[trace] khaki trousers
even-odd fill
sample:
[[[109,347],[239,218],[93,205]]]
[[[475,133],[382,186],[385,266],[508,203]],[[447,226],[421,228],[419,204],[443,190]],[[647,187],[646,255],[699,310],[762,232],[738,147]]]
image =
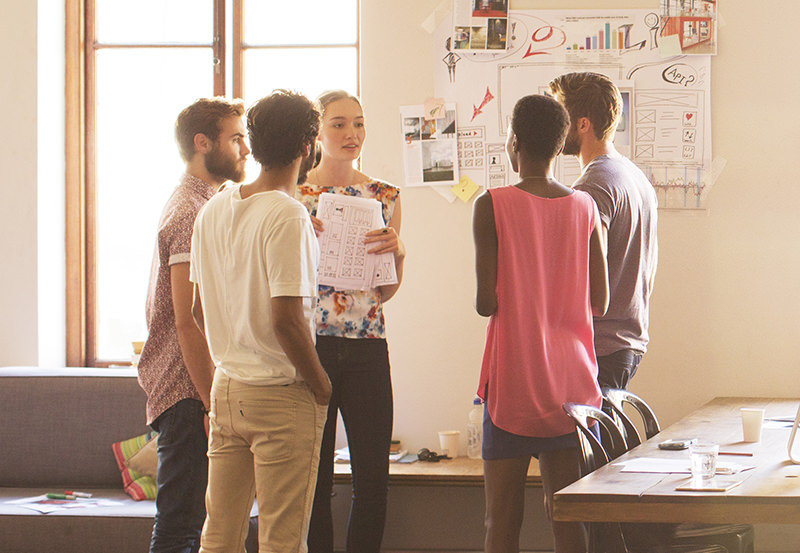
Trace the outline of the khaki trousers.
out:
[[[320,446],[327,412],[326,407],[317,404],[309,387],[303,382],[282,386],[255,386],[232,380],[217,369],[211,393],[211,403],[209,450],[209,479],[206,500],[207,515],[202,534],[200,553],[242,553],[247,534],[249,515],[255,494],[259,510],[259,552],[303,553],[307,551],[306,541],[317,476]]]

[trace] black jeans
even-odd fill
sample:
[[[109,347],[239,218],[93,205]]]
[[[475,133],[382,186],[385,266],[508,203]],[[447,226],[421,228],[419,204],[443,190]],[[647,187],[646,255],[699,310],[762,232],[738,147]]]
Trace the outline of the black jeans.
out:
[[[192,399],[184,399],[166,410],[150,426],[159,433],[158,440],[158,491],[156,502],[157,509],[150,548],[150,553],[193,553],[199,551],[201,530],[206,516],[205,501],[208,473],[208,461],[207,454],[208,442],[203,423],[204,412],[202,402]]]
[[[308,537],[309,553],[333,553],[333,528],[331,508],[331,498],[333,487],[333,464],[338,410],[341,414],[346,432],[350,452],[353,487],[353,499],[347,531],[347,552],[352,553],[379,553],[385,524],[388,483],[388,460],[393,420],[393,400],[387,344],[384,339],[354,339],[318,336],[316,346],[319,357],[331,381],[333,391],[322,442],[318,477]]]
[[[608,355],[597,357],[598,367],[598,382],[600,387],[626,389],[630,381],[634,376],[637,370],[643,355],[640,351],[629,349],[623,349]]]

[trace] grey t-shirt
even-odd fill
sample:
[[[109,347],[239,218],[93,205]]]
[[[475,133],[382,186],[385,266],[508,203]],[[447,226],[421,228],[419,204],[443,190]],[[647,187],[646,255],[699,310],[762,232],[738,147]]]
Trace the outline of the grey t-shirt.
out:
[[[602,356],[624,349],[632,349],[645,352],[649,339],[649,301],[657,264],[657,197],[654,189],[644,174],[633,162],[619,154],[600,155],[588,164],[573,187],[590,194],[597,204],[601,219],[608,232],[608,264],[610,295],[609,307],[605,317],[594,319],[596,355]]]

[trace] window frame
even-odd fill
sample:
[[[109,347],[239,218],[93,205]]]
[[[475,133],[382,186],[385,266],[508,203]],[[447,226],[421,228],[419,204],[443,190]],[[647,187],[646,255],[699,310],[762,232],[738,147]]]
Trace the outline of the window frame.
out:
[[[213,0],[214,26],[212,42],[203,44],[195,43],[118,43],[108,44],[97,42],[95,34],[95,0],[65,0],[66,51],[65,82],[65,200],[66,220],[65,239],[66,269],[66,366],[83,366],[102,367],[117,364],[127,364],[126,360],[98,359],[96,346],[98,321],[96,243],[94,239],[97,227],[97,205],[96,144],[97,124],[95,111],[96,53],[104,48],[213,48],[214,52],[214,96],[225,96],[229,87],[234,98],[242,98],[244,86],[244,53],[251,48],[304,48],[309,46],[299,45],[261,46],[245,44],[243,40],[244,20],[244,0]],[[360,27],[361,5],[356,1],[357,31],[355,44],[337,45],[317,45],[313,47],[355,47],[357,62],[356,72],[358,89],[360,86]],[[229,1],[232,9],[232,22],[229,30],[226,20]],[[227,62],[231,64],[230,84],[228,88]],[[227,47],[227,35],[230,30],[231,48]]]

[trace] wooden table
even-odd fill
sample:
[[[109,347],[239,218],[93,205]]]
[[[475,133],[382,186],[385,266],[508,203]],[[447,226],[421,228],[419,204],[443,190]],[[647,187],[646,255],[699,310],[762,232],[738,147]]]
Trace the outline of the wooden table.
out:
[[[793,417],[798,407],[798,400],[759,398],[716,398],[636,448],[555,494],[554,519],[563,521],[674,522],[723,523],[778,523],[797,524],[800,520],[800,466],[789,462],[787,449],[790,428],[763,428],[761,441],[756,443],[742,443],[740,407],[765,408],[765,417]],[[688,451],[664,451],[657,448],[659,442],[668,439],[694,437],[720,443],[720,451],[753,452],[753,457],[721,455],[719,460],[757,467],[726,478],[739,478],[743,483],[726,492],[695,492],[675,491],[676,486],[688,482],[689,476],[684,474],[623,473],[617,464],[637,457],[686,458]]]
[[[465,457],[458,457],[450,460],[442,460],[436,463],[417,461],[413,463],[390,463],[389,469],[390,473],[389,481],[391,485],[422,486],[483,486],[483,467],[482,460]],[[343,484],[351,482],[351,470],[349,464],[335,463],[334,468],[334,483]],[[530,486],[541,487],[541,478],[537,459],[531,459],[526,485]]]

